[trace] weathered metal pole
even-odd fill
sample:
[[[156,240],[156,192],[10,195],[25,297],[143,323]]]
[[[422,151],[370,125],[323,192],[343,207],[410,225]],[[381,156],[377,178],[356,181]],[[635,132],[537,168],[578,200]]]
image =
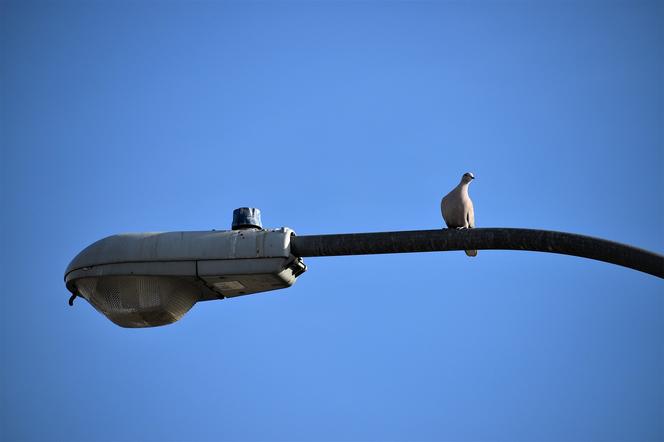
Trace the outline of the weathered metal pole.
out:
[[[293,236],[291,242],[291,251],[295,256],[304,257],[423,252],[479,249],[525,250],[572,255],[606,262],[623,266],[664,278],[664,256],[639,248],[607,240],[582,235],[553,231],[511,228],[478,228],[459,230],[451,229],[319,235]]]

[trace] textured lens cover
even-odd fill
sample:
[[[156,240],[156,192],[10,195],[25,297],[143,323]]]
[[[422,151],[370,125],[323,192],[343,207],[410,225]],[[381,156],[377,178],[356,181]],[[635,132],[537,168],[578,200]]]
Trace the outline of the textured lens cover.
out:
[[[131,276],[104,276],[100,277],[83,278],[76,281],[76,285],[82,297],[89,301],[94,308],[118,325],[125,327],[149,327],[169,324],[177,321],[198,301],[200,294],[199,288],[189,280],[175,277]]]

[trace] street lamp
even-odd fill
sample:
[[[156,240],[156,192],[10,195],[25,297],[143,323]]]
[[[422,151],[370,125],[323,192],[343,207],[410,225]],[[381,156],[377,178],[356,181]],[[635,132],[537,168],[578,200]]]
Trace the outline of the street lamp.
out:
[[[307,269],[302,258],[309,256],[330,256],[482,249],[526,250],[573,255],[617,264],[664,278],[664,256],[649,251],[602,239],[562,232],[513,228],[449,229],[391,232],[298,236],[289,228],[262,229],[259,209],[242,208],[234,210],[232,231],[209,231],[123,234],[107,237],[87,247],[74,258],[65,271],[66,288],[72,293],[70,305],[77,296],[82,297],[113,322],[123,327],[149,327],[170,324],[180,319],[196,302],[233,297],[289,287]]]
[[[163,325],[177,321],[197,302],[238,296],[289,287],[306,268],[301,258],[294,256],[290,251],[291,238],[294,233],[290,228],[262,229],[258,209],[243,208],[235,210],[232,231],[212,231],[120,234],[105,238],[89,246],[76,256],[66,269],[65,280],[68,290],[73,294],[70,303],[77,296],[84,298],[97,310],[118,325],[125,327],[147,327]]]

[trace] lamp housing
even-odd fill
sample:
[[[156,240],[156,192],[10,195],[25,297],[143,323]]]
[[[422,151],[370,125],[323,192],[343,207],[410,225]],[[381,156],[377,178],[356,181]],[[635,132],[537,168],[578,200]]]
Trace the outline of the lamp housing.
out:
[[[73,295],[85,298],[96,310],[121,327],[151,327],[169,324],[178,320],[197,302],[233,297],[290,287],[307,268],[302,259],[293,255],[290,249],[292,230],[286,227],[278,229],[249,228],[227,231],[203,231],[148,233],[129,233],[110,236],[92,244],[79,253],[71,262],[65,272],[66,287]]]

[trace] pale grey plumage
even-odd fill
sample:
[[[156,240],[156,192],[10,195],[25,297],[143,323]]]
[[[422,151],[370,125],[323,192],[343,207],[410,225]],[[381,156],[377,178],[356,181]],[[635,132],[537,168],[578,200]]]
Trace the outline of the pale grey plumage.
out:
[[[469,184],[474,178],[473,174],[469,172],[463,175],[460,183],[441,200],[441,213],[448,228],[455,228],[459,229],[475,227],[474,210],[473,204],[468,193],[468,188]],[[466,250],[465,253],[469,256],[477,256],[477,250]]]

